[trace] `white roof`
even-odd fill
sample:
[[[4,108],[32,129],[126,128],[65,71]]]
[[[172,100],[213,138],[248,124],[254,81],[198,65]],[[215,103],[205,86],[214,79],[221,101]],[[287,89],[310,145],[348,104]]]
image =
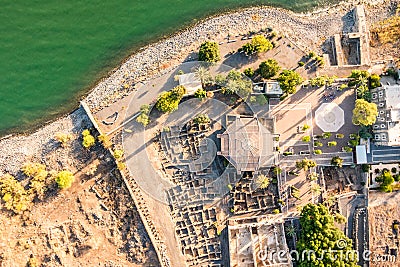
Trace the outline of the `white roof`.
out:
[[[265,87],[265,93],[268,94],[281,94],[283,93],[281,88],[279,84],[279,82],[266,82]]]
[[[185,74],[179,75],[179,85],[181,85],[185,87],[187,91],[187,94],[193,94],[197,89],[201,89],[202,87],[201,80],[196,77],[195,73],[189,73]]]
[[[367,162],[367,157],[366,146],[364,145],[357,145],[356,148],[356,156],[357,164],[366,164]]]
[[[391,85],[389,86],[384,86],[386,95],[386,102],[387,108],[394,109],[396,108],[400,109],[400,85]]]

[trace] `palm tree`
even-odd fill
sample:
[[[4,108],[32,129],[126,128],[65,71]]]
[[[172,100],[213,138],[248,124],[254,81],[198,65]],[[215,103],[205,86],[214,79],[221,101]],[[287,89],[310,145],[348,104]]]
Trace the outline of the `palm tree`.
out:
[[[205,84],[209,83],[212,81],[212,77],[209,71],[210,70],[203,66],[198,66],[195,70],[195,77],[199,79],[201,81],[203,89],[205,86]]]
[[[286,232],[288,236],[293,237],[296,235],[296,230],[295,228],[292,224],[286,228]]]
[[[270,179],[266,176],[262,174],[258,176],[256,181],[257,187],[258,188],[262,189],[266,189],[269,185],[270,183]]]

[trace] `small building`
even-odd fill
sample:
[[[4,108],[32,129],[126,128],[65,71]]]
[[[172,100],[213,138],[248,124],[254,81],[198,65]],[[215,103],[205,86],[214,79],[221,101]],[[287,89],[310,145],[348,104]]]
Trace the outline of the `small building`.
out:
[[[253,94],[264,94],[268,96],[270,98],[280,98],[278,97],[282,96],[283,92],[279,84],[279,82],[275,81],[269,81],[265,82],[255,83],[253,85]]]
[[[187,95],[191,95],[199,89],[202,89],[202,85],[201,81],[198,77],[197,78],[195,73],[189,73],[185,74],[182,74],[178,76],[179,78],[179,85],[181,85],[185,87],[187,91]]]
[[[374,136],[375,144],[379,145],[388,146],[400,146],[400,85],[386,85],[371,90],[372,98],[372,102],[376,104],[378,108],[378,114],[376,122],[372,125]]]
[[[272,166],[274,162],[274,146],[273,135],[274,123],[273,119],[264,119],[262,124],[258,118],[249,116],[227,115],[226,120],[226,131],[222,134],[216,135],[221,141],[221,148],[218,154],[224,156],[236,169],[238,174],[245,171],[258,172],[259,168],[264,166],[267,167]]]

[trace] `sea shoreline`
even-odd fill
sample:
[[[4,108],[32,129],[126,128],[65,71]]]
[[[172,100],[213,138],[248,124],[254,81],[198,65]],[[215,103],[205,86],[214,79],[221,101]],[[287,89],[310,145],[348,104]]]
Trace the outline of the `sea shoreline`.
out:
[[[229,33],[233,36],[250,31],[258,31],[268,19],[268,25],[281,34],[287,35],[292,38],[301,38],[294,41],[305,49],[313,49],[313,47],[307,47],[308,43],[317,44],[324,35],[341,28],[340,23],[333,23],[336,19],[360,1],[349,1],[303,13],[295,13],[286,9],[264,6],[251,7],[211,16],[199,21],[192,25],[156,42],[140,48],[137,52],[127,57],[124,61],[96,83],[84,98],[84,100],[94,112],[106,107],[131,93],[136,89],[134,85],[145,82],[165,70],[175,66],[184,61],[196,59],[192,56],[186,57],[194,52],[202,41],[210,39],[218,41],[224,38]],[[37,153],[43,145],[54,137],[55,133],[61,131],[74,134],[78,138],[82,128],[75,123],[82,120],[75,117],[86,116],[80,108],[63,115],[22,134],[15,135],[0,139],[1,154],[0,159],[0,175],[4,172],[14,173],[27,158],[33,158],[41,162],[45,158]],[[362,1],[366,4],[387,4],[391,1],[381,0]],[[243,18],[248,18],[260,16],[255,21],[247,21]],[[318,35],[312,38],[309,33],[311,29]],[[236,32],[231,31],[232,25],[235,25]],[[314,29],[315,24],[325,22]],[[210,33],[218,31],[218,34],[211,35]],[[283,30],[277,28],[287,27]],[[167,63],[162,66],[161,62]]]

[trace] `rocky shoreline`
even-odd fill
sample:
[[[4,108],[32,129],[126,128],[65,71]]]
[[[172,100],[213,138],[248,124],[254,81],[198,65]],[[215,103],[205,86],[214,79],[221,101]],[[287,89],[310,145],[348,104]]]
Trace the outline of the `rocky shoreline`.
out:
[[[112,71],[108,77],[100,81],[91,91],[85,99],[92,111],[96,112],[135,91],[136,84],[144,82],[159,75],[163,71],[173,67],[184,61],[194,60],[199,44],[206,40],[226,41],[228,34],[232,40],[241,35],[271,27],[280,34],[289,38],[304,50],[319,50],[318,46],[324,41],[326,37],[341,31],[347,24],[341,19],[355,5],[362,2],[367,5],[367,14],[370,21],[376,21],[388,16],[388,6],[400,0],[375,0],[357,1],[353,0],[344,2],[333,6],[306,13],[295,13],[281,8],[265,7],[252,7],[208,18],[168,38],[142,48],[135,54],[129,57],[118,67]],[[79,109],[59,119],[28,135],[18,135],[0,139],[0,174],[7,172],[15,173],[24,161],[31,158],[36,158],[43,162],[45,158],[42,152],[43,147],[52,140],[55,133],[61,131],[78,135],[83,128],[77,127],[87,116]]]

